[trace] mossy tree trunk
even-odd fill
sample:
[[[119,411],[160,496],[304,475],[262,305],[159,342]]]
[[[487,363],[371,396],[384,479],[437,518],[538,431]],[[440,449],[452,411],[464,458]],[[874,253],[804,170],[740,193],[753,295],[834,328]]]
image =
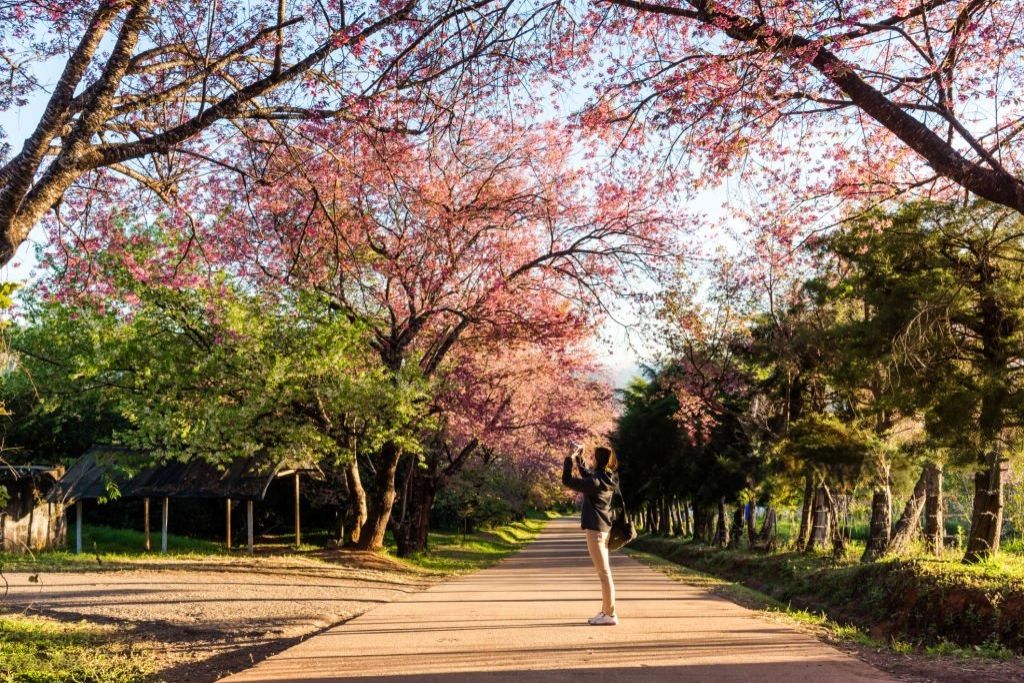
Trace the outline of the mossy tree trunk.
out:
[[[763,550],[770,552],[775,550],[777,545],[777,514],[773,506],[770,503],[766,508],[761,528],[757,537],[756,547]]]
[[[755,520],[756,505],[752,502],[748,502],[745,506],[744,512],[748,542],[748,543],[752,549],[756,545],[757,535]]]
[[[1002,462],[994,453],[987,457],[990,463],[987,468],[975,473],[975,491],[970,532],[964,562],[975,563],[985,560],[998,552],[1000,542],[1003,500]]]
[[[831,520],[826,497],[825,486],[815,489],[812,499],[810,514],[811,519],[810,528],[810,534],[805,546],[806,551],[812,551],[820,547],[824,547],[830,537],[831,527]]]

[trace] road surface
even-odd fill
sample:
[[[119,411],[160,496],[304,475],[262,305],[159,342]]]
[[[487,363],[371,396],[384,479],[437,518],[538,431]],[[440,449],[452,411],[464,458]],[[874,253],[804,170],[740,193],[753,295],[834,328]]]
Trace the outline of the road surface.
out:
[[[340,681],[517,683],[577,681],[700,681],[757,683],[894,681],[891,677],[803,632],[772,621],[697,587],[675,581],[618,552],[611,563],[618,592],[619,627],[589,627],[585,620],[600,610],[600,590],[577,520],[563,519],[551,521],[541,535],[524,550],[493,567],[430,588],[376,608],[344,624],[324,632],[225,680],[233,683],[283,681]]]

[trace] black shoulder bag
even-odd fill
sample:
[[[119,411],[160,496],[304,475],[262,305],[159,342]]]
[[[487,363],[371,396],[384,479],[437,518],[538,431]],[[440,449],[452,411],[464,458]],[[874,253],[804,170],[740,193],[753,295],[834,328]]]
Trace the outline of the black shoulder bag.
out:
[[[608,546],[609,550],[617,550],[636,539],[637,533],[634,524],[627,518],[625,502],[618,484],[616,484],[615,491],[618,495],[620,502],[620,510],[613,520],[609,531]]]

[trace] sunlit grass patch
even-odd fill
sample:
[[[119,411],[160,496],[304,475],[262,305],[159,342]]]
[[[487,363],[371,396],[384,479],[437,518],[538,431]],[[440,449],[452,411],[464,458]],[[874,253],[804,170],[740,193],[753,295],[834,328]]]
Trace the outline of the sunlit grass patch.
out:
[[[130,640],[120,638],[113,628],[82,624],[68,624],[37,617],[8,615],[0,617],[0,683],[61,683],[71,681],[78,683],[122,683],[151,680],[153,676],[153,667],[147,653],[136,649]]]
[[[981,657],[1006,661],[1013,659],[1016,655],[1013,651],[996,643],[989,643],[972,646],[961,646],[945,640],[937,644],[924,648],[925,653],[932,656],[965,658],[976,657]]]
[[[151,561],[172,557],[176,559],[209,557],[213,555],[224,556],[229,554],[222,543],[168,534],[168,553],[160,553],[160,532],[151,535],[152,551],[146,552],[144,544],[144,534],[138,531],[100,526],[83,525],[83,553],[77,554],[73,551],[73,530],[69,536],[69,543],[72,547],[33,553],[0,553],[0,566],[5,571],[63,571],[79,569],[94,569],[100,566],[143,560]]]
[[[547,517],[542,512],[517,522],[490,529],[483,529],[467,534],[459,532],[430,532],[428,542],[430,550],[402,559],[417,567],[443,573],[462,573],[490,566],[519,549],[538,535],[547,522]],[[389,544],[389,550],[394,551],[394,546]]]

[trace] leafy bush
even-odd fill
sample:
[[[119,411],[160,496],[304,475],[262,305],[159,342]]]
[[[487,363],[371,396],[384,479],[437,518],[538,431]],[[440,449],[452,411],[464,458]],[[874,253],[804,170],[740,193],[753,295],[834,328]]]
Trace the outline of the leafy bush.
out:
[[[508,469],[492,463],[474,463],[457,474],[438,494],[432,510],[431,523],[433,528],[454,529],[471,532],[478,528],[504,525],[524,518],[528,506],[531,489],[529,483],[525,482]]]

